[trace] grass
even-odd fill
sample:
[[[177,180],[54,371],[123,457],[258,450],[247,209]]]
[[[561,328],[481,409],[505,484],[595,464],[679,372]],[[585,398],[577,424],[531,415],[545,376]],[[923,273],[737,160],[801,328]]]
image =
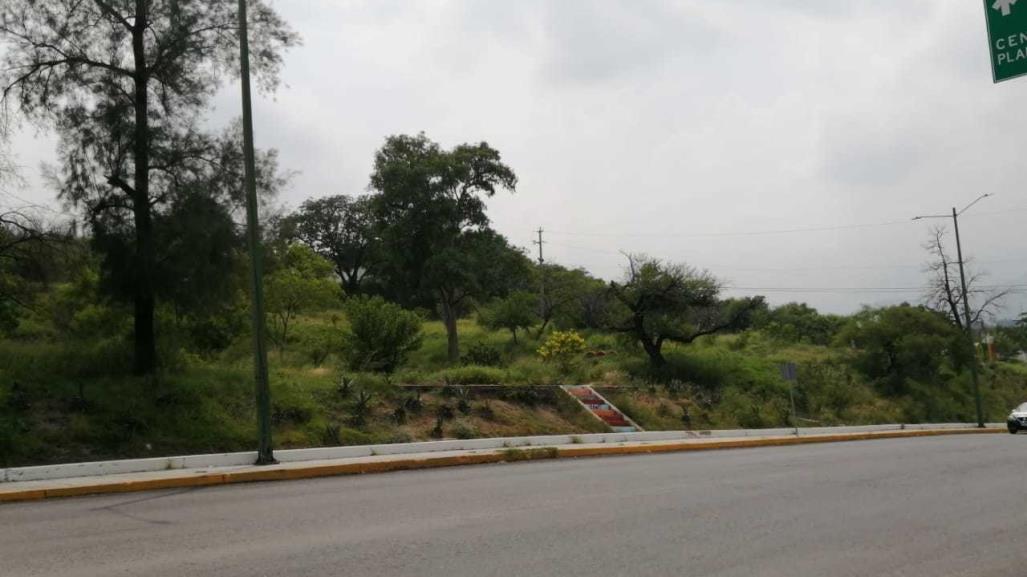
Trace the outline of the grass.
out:
[[[449,365],[446,358],[446,335],[441,322],[425,322],[423,346],[392,376],[344,372],[335,351],[320,359],[309,351],[307,335],[330,326],[334,331],[346,325],[338,311],[298,318],[291,341],[283,351],[270,351],[275,446],[287,448],[462,438],[555,434],[578,435],[606,430],[605,426],[557,390],[530,386],[589,382],[646,430],[787,426],[790,422],[790,389],[780,377],[777,364],[787,361],[799,363],[796,405],[804,423],[828,425],[973,419],[969,383],[964,376],[948,375],[945,385],[912,387],[908,397],[885,398],[851,368],[849,349],[777,343],[755,332],[704,338],[688,347],[666,346],[667,367],[655,375],[641,353],[610,334],[585,333],[590,350],[604,354],[582,359],[567,375],[540,361],[536,351],[540,343],[531,333],[513,343],[508,332],[487,332],[471,320],[460,320],[461,349],[481,343],[500,352],[498,366]],[[253,449],[255,426],[249,339],[245,334],[220,353],[206,357],[185,353],[164,342],[170,363],[157,377],[142,379],[128,375],[130,343],[116,337],[59,341],[53,332],[41,329],[14,339],[0,340],[0,466]],[[1009,408],[1027,399],[1027,366],[997,362],[982,370],[982,395],[989,420],[1002,419]],[[463,385],[503,384],[504,388],[478,389]],[[418,392],[400,385],[436,386]],[[343,375],[351,381],[349,388],[339,387]]]

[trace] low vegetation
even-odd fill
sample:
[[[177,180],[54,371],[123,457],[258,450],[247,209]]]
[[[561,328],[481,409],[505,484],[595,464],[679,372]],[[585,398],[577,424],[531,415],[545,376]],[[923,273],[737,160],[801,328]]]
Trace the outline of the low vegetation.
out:
[[[789,385],[779,377],[780,362],[798,362],[800,376],[793,392],[801,426],[932,421],[973,421],[973,403],[968,376],[949,360],[888,368],[880,353],[892,345],[867,318],[887,323],[898,317],[935,315],[913,306],[892,311],[866,311],[840,329],[838,338],[884,339],[876,343],[817,345],[803,339],[782,341],[760,327],[733,334],[700,338],[690,346],[668,345],[665,364],[655,369],[637,345],[606,332],[547,333],[541,340],[522,337],[515,343],[508,331],[489,331],[468,318],[459,323],[468,350],[462,365],[449,365],[446,329],[439,321],[422,322],[420,345],[392,373],[351,370],[346,335],[352,335],[343,309],[298,317],[290,346],[271,356],[275,445],[282,448],[536,434],[575,434],[604,431],[605,427],[556,388],[538,385],[589,382],[647,430],[788,426],[791,422]],[[99,331],[107,336],[53,341],[51,329],[28,321],[17,339],[0,340],[0,450],[5,465],[252,449],[255,440],[249,339],[243,334],[221,352],[205,355],[179,350],[168,368],[151,377],[130,376],[131,360],[124,352],[125,327],[90,321],[112,313],[101,310],[82,310],[69,321],[76,331]],[[985,363],[982,379],[985,410],[990,420],[1000,419],[1009,407],[1027,398],[1027,366],[1010,362]],[[941,334],[899,340],[896,358],[911,359],[953,336],[940,323]],[[578,351],[570,365],[546,361],[537,349],[558,348],[559,342]],[[335,347],[318,363],[311,350],[322,345],[312,334],[337,335]]]
[[[536,263],[490,225],[488,199],[517,191],[518,177],[497,149],[480,140],[444,146],[422,134],[387,135],[373,157],[365,195],[311,197],[294,211],[273,208],[290,175],[273,150],[257,152],[255,178],[260,206],[274,436],[278,448],[447,438],[602,431],[605,426],[554,386],[569,383],[593,383],[645,428],[770,427],[796,422],[827,425],[907,421],[969,421],[974,418],[969,375],[975,353],[984,360],[981,378],[986,418],[994,420],[1027,396],[1027,368],[1012,361],[1027,348],[1027,320],[997,331],[993,351],[974,351],[963,330],[992,315],[1003,295],[967,276],[976,310],[963,304],[943,230],[934,231],[928,244],[930,293],[923,306],[905,304],[834,317],[797,303],[771,309],[760,295],[728,299],[723,280],[707,270],[630,254],[622,279],[604,279],[554,263]],[[234,64],[232,7],[225,3],[138,3],[127,19],[99,3],[6,0],[0,7],[0,101],[9,117],[51,130],[60,143],[49,178],[60,201],[76,212],[74,225],[0,205],[0,463],[10,465],[254,448],[250,259],[243,224],[241,129],[235,123],[213,133],[204,121]],[[253,73],[267,90],[276,86],[287,49],[300,39],[267,2],[254,2]],[[781,362],[797,363],[799,380],[791,386],[778,373]],[[0,182],[15,180],[14,165],[0,158]]]

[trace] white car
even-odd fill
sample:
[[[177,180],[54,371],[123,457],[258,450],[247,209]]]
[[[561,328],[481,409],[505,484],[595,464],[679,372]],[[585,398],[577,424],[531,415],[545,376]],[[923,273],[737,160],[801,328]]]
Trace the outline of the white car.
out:
[[[1011,434],[1015,434],[1022,430],[1027,430],[1027,403],[1023,403],[1014,409],[1007,418],[1007,428]]]

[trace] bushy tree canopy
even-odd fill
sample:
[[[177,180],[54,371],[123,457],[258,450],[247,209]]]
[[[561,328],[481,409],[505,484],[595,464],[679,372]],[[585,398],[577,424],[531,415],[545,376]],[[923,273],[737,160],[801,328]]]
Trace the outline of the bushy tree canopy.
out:
[[[338,285],[330,277],[332,265],[305,245],[295,244],[289,246],[280,267],[266,277],[266,308],[270,319],[269,332],[280,351],[285,350],[293,322],[299,314],[309,311],[322,310],[340,302],[341,292]]]
[[[349,294],[361,293],[364,279],[373,269],[380,257],[377,240],[376,222],[371,208],[371,196],[350,197],[345,194],[327,197],[307,200],[283,224],[283,234],[288,238],[293,238],[310,246],[313,250],[332,263],[345,291]]]
[[[945,366],[960,366],[967,361],[967,347],[962,343],[960,331],[942,314],[923,307],[903,305],[879,309],[867,309],[852,317],[837,336],[837,343],[854,347],[858,350],[855,368],[874,381],[886,394],[899,395],[907,392],[910,381],[930,384],[938,378],[940,370]]]
[[[203,117],[223,79],[236,73],[238,54],[236,3],[201,0],[138,0],[134,2],[101,0],[5,0],[0,6],[0,86],[4,106],[18,110],[27,119],[55,129],[60,138],[60,170],[54,175],[64,198],[80,207],[101,236],[125,239],[107,246],[120,251],[134,306],[135,370],[147,374],[157,367],[154,324],[159,259],[155,215],[181,194],[220,181],[220,190],[238,189],[238,172],[226,164],[239,156],[241,148],[228,145],[202,128]],[[296,36],[265,0],[251,0],[252,70],[266,88],[276,85],[283,49],[298,42]]]
[[[494,300],[481,310],[479,317],[482,324],[492,330],[509,330],[515,344],[517,341],[517,330],[527,330],[539,320],[536,311],[538,304],[538,296],[518,290],[505,297]]]
[[[843,318],[833,315],[822,315],[815,309],[803,303],[788,303],[758,315],[754,323],[755,327],[763,330],[772,337],[783,341],[790,342],[824,345],[830,344],[844,323]]]
[[[459,145],[447,151],[422,134],[415,136],[391,136],[376,154],[370,187],[379,193],[372,199],[383,253],[381,275],[389,297],[406,306],[436,306],[447,328],[449,361],[459,362],[459,345],[456,321],[471,299],[483,299],[507,291],[509,279],[527,277],[511,275],[503,266],[516,264],[518,253],[510,249],[505,239],[490,230],[484,202],[499,190],[514,190],[517,179],[512,169],[502,162],[500,154],[486,143]],[[527,267],[526,259],[520,254],[521,263],[515,266]]]
[[[611,328],[629,335],[641,345],[649,357],[651,365],[657,368],[666,364],[661,348],[667,342],[687,344],[702,336],[728,330],[739,330],[748,326],[752,312],[763,304],[762,297],[733,300],[719,299],[721,288],[719,282],[709,273],[678,264],[668,264],[648,256],[634,255],[629,257],[629,263],[625,278],[621,283],[612,282],[609,288],[621,307],[612,315]]]
[[[390,373],[402,364],[409,354],[421,346],[421,320],[417,315],[379,297],[359,296],[348,300],[345,309],[349,324],[343,334],[343,355],[351,369],[383,372]]]

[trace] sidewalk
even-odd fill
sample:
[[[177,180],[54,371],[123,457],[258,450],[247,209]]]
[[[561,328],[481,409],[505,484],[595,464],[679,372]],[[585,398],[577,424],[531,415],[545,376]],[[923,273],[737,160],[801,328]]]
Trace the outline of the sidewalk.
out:
[[[1006,432],[1001,428],[932,428],[795,435],[744,436],[642,441],[558,444],[542,447],[523,442],[521,447],[459,450],[293,461],[267,466],[240,465],[199,467],[38,480],[0,482],[0,503],[107,493],[115,493],[196,487],[251,482],[291,480],[330,476],[377,473],[477,464],[513,462],[531,460],[745,448],[960,434],[985,434]]]

